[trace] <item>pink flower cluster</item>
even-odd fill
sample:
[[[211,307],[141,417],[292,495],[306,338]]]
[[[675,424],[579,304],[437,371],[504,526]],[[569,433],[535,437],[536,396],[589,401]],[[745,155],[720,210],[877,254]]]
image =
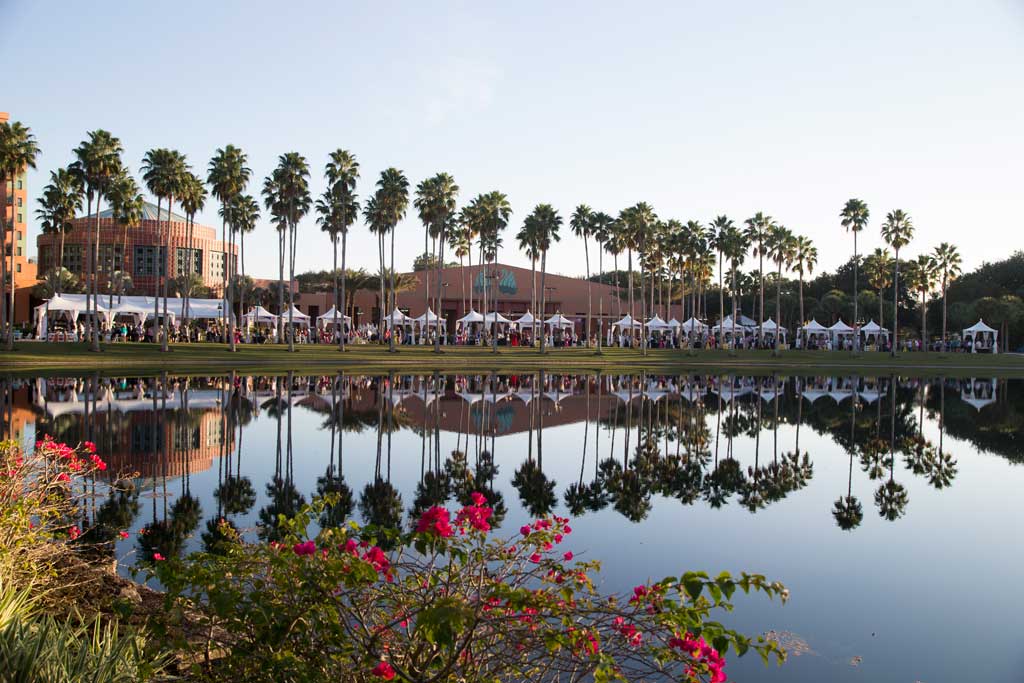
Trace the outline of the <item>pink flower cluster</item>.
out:
[[[455,523],[463,534],[472,529],[484,533],[492,530],[489,521],[493,514],[493,509],[486,505],[487,501],[486,497],[477,491],[471,494],[472,503],[458,511],[455,519]],[[423,513],[417,522],[415,532],[432,535],[441,538],[448,538],[454,535],[456,529],[452,526],[450,513],[446,508],[439,506],[434,506]]]
[[[640,645],[642,641],[642,633],[637,629],[636,625],[628,622],[621,616],[617,616],[613,621],[612,628],[621,634],[632,646],[636,647]]]
[[[378,546],[371,546],[365,541],[358,542],[350,537],[341,548],[342,552],[346,553],[354,557],[358,557],[371,565],[379,575],[383,575],[386,581],[392,582],[394,578],[390,561],[382,549]],[[360,555],[360,550],[364,551]]]
[[[396,673],[391,665],[385,661],[381,661],[378,665],[371,670],[371,674],[376,677],[389,681],[395,678]]]
[[[294,554],[301,556],[310,556],[316,554],[316,545],[314,541],[310,540],[302,543],[297,543],[292,547]]]
[[[677,649],[690,655],[696,662],[705,666],[711,675],[710,683],[722,683],[728,679],[724,671],[725,660],[715,648],[706,643],[703,637],[694,638],[692,634],[686,633],[682,638],[676,637],[669,640],[669,647]],[[696,667],[690,667],[686,674],[695,680],[698,674]]]
[[[453,536],[454,530],[450,522],[450,514],[448,510],[439,506],[434,506],[427,510],[420,518],[417,523],[415,531],[418,533],[432,534],[441,538],[447,538]]]

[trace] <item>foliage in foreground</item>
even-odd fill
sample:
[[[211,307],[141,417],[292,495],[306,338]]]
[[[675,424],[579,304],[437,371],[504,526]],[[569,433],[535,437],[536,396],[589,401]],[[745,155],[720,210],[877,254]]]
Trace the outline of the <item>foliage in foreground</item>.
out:
[[[636,586],[630,596],[602,596],[592,581],[599,563],[579,560],[563,544],[572,530],[566,518],[543,518],[523,528],[515,539],[496,539],[490,532],[491,509],[484,495],[475,492],[466,506],[454,514],[441,507],[428,508],[411,533],[384,532],[357,526],[321,529],[313,539],[306,532],[332,501],[330,496],[303,507],[293,519],[278,518],[283,543],[245,544],[226,523],[216,552],[154,562],[153,571],[167,589],[168,614],[200,613],[208,642],[189,646],[204,664],[194,672],[216,680],[318,681],[322,680],[423,682],[637,680],[725,681],[725,656],[730,649],[740,656],[753,649],[766,660],[774,654],[781,662],[785,654],[772,642],[748,638],[711,619],[712,612],[731,609],[731,599],[737,589],[787,597],[784,587],[757,575],[711,577],[698,571]]]

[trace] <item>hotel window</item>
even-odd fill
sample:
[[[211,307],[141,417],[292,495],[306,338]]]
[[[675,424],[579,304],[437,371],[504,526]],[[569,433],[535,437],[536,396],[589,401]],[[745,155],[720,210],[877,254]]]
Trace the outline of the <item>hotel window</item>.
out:
[[[18,197],[17,201],[17,205],[18,207],[22,207],[23,205],[23,199],[22,197]]]
[[[24,222],[23,215],[23,214],[19,212],[17,215],[17,222],[20,223]]]
[[[22,264],[18,263],[16,265],[16,272],[20,273],[21,271],[22,273]],[[19,250],[19,256],[20,254],[20,248]]]
[[[66,244],[64,250],[63,267],[73,273],[82,273],[82,246],[78,245]]]
[[[123,245],[100,245],[99,254],[99,261],[98,272],[107,272],[110,270],[121,270],[123,263]]]
[[[159,247],[159,259],[157,247],[149,246],[136,246],[134,253],[134,274],[137,276],[153,276],[157,274],[157,269],[159,266],[159,275],[166,275],[166,252],[164,247]]]
[[[22,256],[23,253],[22,248],[23,247],[18,246],[16,252],[17,252],[16,255],[18,256]]]
[[[16,239],[17,241],[21,241],[23,238],[22,232],[21,231],[17,231],[16,234]]]
[[[191,268],[188,267],[189,261],[189,249],[178,247],[176,250],[176,275],[180,276],[191,273],[202,274],[202,259],[203,257],[202,250],[196,249],[192,249]]]
[[[23,181],[19,179],[17,185],[17,189],[21,190],[22,188],[23,190]]]

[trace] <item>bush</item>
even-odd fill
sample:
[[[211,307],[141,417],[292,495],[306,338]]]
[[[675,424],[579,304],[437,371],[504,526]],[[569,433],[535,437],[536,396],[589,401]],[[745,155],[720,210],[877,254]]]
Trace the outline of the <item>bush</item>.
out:
[[[546,517],[522,528],[514,539],[497,539],[490,532],[491,509],[485,496],[474,492],[471,503],[454,514],[439,506],[426,510],[411,533],[350,526],[321,529],[313,539],[306,532],[333,501],[330,495],[302,507],[294,518],[278,518],[279,542],[248,544],[224,524],[217,554],[197,553],[183,560],[171,558],[154,563],[152,570],[167,589],[168,614],[198,614],[209,640],[200,647],[186,643],[204,663],[200,673],[214,680],[345,681],[399,681],[652,680],[724,681],[724,657],[730,648],[739,656],[753,649],[767,661],[772,654],[781,662],[785,654],[773,642],[745,637],[710,619],[712,611],[729,610],[735,589],[788,597],[784,588],[757,575],[723,573],[714,578],[697,571],[636,586],[630,596],[601,596],[592,580],[599,562],[579,560],[565,547],[571,528],[566,518]]]

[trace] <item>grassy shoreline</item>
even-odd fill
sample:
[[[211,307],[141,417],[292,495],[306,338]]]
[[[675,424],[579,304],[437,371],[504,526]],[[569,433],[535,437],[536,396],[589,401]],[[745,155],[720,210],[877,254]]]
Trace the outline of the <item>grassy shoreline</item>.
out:
[[[440,356],[429,347],[402,347],[393,355],[385,347],[366,345],[350,346],[344,354],[329,345],[301,345],[291,354],[284,345],[240,345],[234,354],[224,344],[174,344],[170,353],[162,353],[157,346],[145,344],[102,344],[102,353],[91,352],[81,343],[54,344],[26,342],[16,344],[16,352],[0,354],[0,372],[23,375],[94,371],[104,374],[150,374],[167,370],[183,374],[209,374],[233,369],[257,372],[302,371],[416,372],[534,371],[538,370],[594,372],[742,372],[752,374],[878,374],[976,376],[1024,376],[1024,355],[1012,354],[986,355],[923,353],[902,354],[894,358],[885,353],[813,352],[785,351],[774,357],[770,351],[740,351],[733,355],[723,350],[703,351],[651,350],[645,358],[638,350],[610,348],[598,355],[592,348],[551,349],[542,356],[536,349],[501,347],[496,355],[487,347],[446,347]]]

